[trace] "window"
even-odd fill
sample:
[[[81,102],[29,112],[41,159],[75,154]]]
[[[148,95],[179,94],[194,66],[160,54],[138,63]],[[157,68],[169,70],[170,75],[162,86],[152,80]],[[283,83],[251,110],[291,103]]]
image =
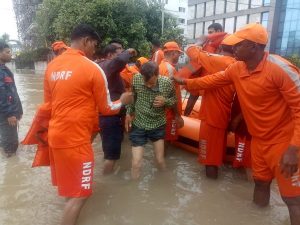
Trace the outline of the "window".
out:
[[[224,26],[224,20],[222,19],[218,19],[220,20],[215,20],[214,23],[218,23],[222,25],[223,28]]]
[[[258,23],[256,22],[260,23],[261,19],[261,14],[259,13],[255,14],[250,14],[249,17],[249,23]]]
[[[237,0],[227,0],[226,5],[226,12],[232,12],[236,11]]]
[[[280,22],[278,28],[278,32],[283,32],[284,26],[284,22]]]
[[[195,36],[196,38],[200,36],[201,35],[203,35],[203,31],[204,25],[203,27],[203,22],[198,23],[196,25],[196,29]]]
[[[183,12],[184,13],[185,12],[185,8],[183,7],[179,7],[179,12]]]
[[[247,24],[247,15],[242,15],[244,16],[239,16],[237,17],[236,26],[236,30],[237,30]]]
[[[262,1],[264,0],[251,0],[251,8],[255,8],[260,7],[264,4],[263,3]]]
[[[238,3],[238,10],[245,10],[249,8],[249,0],[239,0]]]
[[[214,3],[216,2],[212,1],[208,1],[207,3],[206,1],[206,9],[205,16],[210,16],[214,15]]]
[[[204,10],[205,6],[204,8],[204,3],[200,3],[202,4],[198,4],[197,7],[197,16],[195,17],[200,18],[204,17]]]
[[[178,23],[181,24],[185,24],[185,19],[182,18],[178,18]]]
[[[193,19],[195,19],[195,15],[196,11],[195,8],[196,10],[196,5],[191,5],[193,6],[189,6],[188,9],[188,20]]]
[[[225,0],[216,0],[216,5],[215,14],[223,14],[225,10]]]
[[[263,6],[269,6],[270,4],[270,0],[263,0]]]
[[[193,39],[195,38],[195,24],[188,24],[187,29],[187,36],[188,38]]]
[[[268,25],[268,22],[269,12],[263,12],[261,16],[261,23],[266,29]]]
[[[235,20],[234,17],[230,17],[232,18],[226,18],[225,21],[225,31],[228,33],[233,33],[234,31],[234,24]]]

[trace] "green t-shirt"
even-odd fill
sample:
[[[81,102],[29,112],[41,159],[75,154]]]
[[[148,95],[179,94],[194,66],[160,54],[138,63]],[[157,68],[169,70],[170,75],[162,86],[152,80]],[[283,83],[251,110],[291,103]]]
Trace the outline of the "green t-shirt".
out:
[[[145,87],[143,78],[141,74],[136,74],[133,79],[132,87],[135,98],[134,104],[129,105],[125,108],[127,108],[127,114],[134,115],[133,125],[139,128],[142,128],[146,130],[150,130],[155,129],[161,126],[166,124],[165,111],[166,107],[170,108],[176,104],[176,95],[174,86],[172,81],[168,78],[163,76],[159,76],[156,87],[152,88]],[[165,106],[157,108],[152,105],[156,96],[161,96],[165,97]]]

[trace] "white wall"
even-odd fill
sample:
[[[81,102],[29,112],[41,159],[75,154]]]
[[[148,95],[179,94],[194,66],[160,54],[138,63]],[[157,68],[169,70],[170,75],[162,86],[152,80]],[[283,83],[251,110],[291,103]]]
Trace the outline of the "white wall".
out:
[[[187,25],[188,7],[188,0],[164,0],[165,4],[165,12],[172,14],[178,18],[180,18],[185,20],[183,24],[179,24],[179,27],[183,29],[184,29],[184,36],[187,36]],[[179,12],[179,7],[184,8],[185,10],[185,12]]]

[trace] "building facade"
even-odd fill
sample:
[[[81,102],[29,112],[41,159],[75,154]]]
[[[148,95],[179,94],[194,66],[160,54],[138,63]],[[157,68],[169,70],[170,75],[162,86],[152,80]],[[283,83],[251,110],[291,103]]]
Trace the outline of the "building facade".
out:
[[[291,55],[296,54],[300,56],[300,0],[277,0],[275,15],[273,25],[271,42],[270,51],[274,52],[280,55]]]
[[[164,11],[171,14],[177,18],[178,27],[182,29],[182,34],[183,32],[184,36],[187,36],[187,26],[188,8],[188,0],[162,0],[162,1],[164,4]]]
[[[286,56],[287,55],[297,54],[300,55],[300,0],[188,0],[188,20],[187,31],[189,42],[193,42],[198,37],[204,34],[207,34],[207,29],[209,25],[215,22],[219,23],[223,26],[225,31],[229,33],[233,33],[242,26],[248,23],[258,22],[264,25],[268,31],[270,39],[268,47],[271,52]]]
[[[33,22],[36,15],[36,12],[43,0],[12,0],[13,4],[14,12],[15,12],[18,31],[19,38],[25,46],[31,46],[36,40],[35,24]]]

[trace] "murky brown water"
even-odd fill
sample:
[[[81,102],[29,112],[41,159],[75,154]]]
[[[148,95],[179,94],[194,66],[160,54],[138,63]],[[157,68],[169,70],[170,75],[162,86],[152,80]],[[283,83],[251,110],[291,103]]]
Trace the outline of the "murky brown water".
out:
[[[130,146],[127,140],[124,144],[122,158],[118,165],[118,170],[115,174],[105,178],[101,174],[103,156],[99,136],[94,144],[96,161],[94,195],[89,199],[80,216],[78,225],[198,225],[289,225],[289,219],[287,210],[279,195],[275,184],[272,188],[271,206],[265,209],[258,208],[251,204],[253,184],[247,181],[243,173],[227,167],[223,167],[219,181],[212,181],[205,178],[204,169],[196,161],[196,156],[175,148],[169,149],[166,159],[168,167],[166,172],[158,172],[154,165],[152,148],[149,144],[144,158],[143,177],[139,182],[130,181]],[[6,159],[0,155],[0,225],[58,225],[64,204],[64,199],[57,197],[56,190],[50,183],[50,173],[48,168],[31,168],[35,150],[32,146],[21,146],[16,157]],[[23,138],[30,124],[37,105],[42,101],[42,87],[43,75],[21,75],[16,74],[16,80],[23,105],[25,114],[20,124],[20,139]]]

